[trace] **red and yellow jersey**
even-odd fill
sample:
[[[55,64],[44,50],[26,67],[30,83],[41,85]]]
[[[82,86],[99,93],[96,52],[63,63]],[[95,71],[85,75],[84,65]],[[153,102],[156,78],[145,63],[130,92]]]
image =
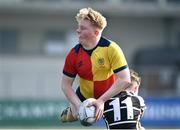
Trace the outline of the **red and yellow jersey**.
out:
[[[128,67],[126,60],[122,51],[120,47],[114,42],[109,40],[102,37],[101,38],[98,44],[94,49],[90,50],[85,50],[82,46],[81,44],[78,44],[73,48],[71,50],[68,54],[66,58],[64,67],[63,72],[66,75],[70,77],[75,78],[78,73],[79,79],[80,91],[82,95],[86,98],[90,98],[92,97],[96,98],[100,97],[103,93],[109,89],[114,82],[116,78],[115,73],[116,73]]]

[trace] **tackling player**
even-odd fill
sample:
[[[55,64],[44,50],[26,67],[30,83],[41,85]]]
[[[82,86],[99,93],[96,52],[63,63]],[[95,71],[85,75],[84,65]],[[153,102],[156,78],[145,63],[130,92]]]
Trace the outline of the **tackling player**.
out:
[[[132,70],[130,70],[131,76],[131,83],[132,83],[129,88],[125,89],[127,90],[121,92],[117,95],[105,102],[104,114],[104,118],[106,121],[108,129],[138,129],[142,130],[144,129],[141,125],[139,121],[144,112],[145,106],[144,101],[142,97],[136,95],[138,91],[141,79],[138,74],[138,73]]]

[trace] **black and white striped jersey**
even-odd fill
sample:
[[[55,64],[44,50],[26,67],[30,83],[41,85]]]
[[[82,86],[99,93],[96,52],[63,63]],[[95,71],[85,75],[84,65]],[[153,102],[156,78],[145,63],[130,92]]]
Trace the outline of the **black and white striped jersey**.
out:
[[[136,129],[137,122],[138,122],[145,108],[145,106],[143,98],[139,96],[136,96],[130,93],[123,91],[121,93],[105,102],[104,111],[104,116],[109,130],[110,129]]]

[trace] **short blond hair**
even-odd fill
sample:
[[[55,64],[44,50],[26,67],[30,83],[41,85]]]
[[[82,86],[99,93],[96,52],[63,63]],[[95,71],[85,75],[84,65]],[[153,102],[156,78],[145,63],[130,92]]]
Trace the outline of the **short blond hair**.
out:
[[[76,19],[78,23],[81,21],[86,19],[87,20],[88,20],[95,26],[102,30],[107,26],[107,22],[105,17],[103,16],[102,15],[102,14],[97,11],[96,11],[91,8],[82,8],[84,9],[80,9],[76,16]]]
[[[134,83],[135,82],[139,85],[140,85],[141,79],[141,78],[137,72],[136,72],[132,69],[130,69],[131,82]]]

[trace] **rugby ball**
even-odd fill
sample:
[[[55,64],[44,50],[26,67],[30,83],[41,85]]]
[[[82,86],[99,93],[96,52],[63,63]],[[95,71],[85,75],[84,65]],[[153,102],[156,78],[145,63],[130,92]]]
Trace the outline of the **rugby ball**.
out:
[[[88,98],[90,99],[87,99],[81,103],[79,110],[78,114],[79,112],[79,119],[82,125],[87,126],[91,126],[94,122],[95,124],[95,118],[96,120],[95,116],[96,110],[95,106],[89,106],[91,107],[87,106],[92,103],[91,102],[95,101],[97,99],[92,98]]]

